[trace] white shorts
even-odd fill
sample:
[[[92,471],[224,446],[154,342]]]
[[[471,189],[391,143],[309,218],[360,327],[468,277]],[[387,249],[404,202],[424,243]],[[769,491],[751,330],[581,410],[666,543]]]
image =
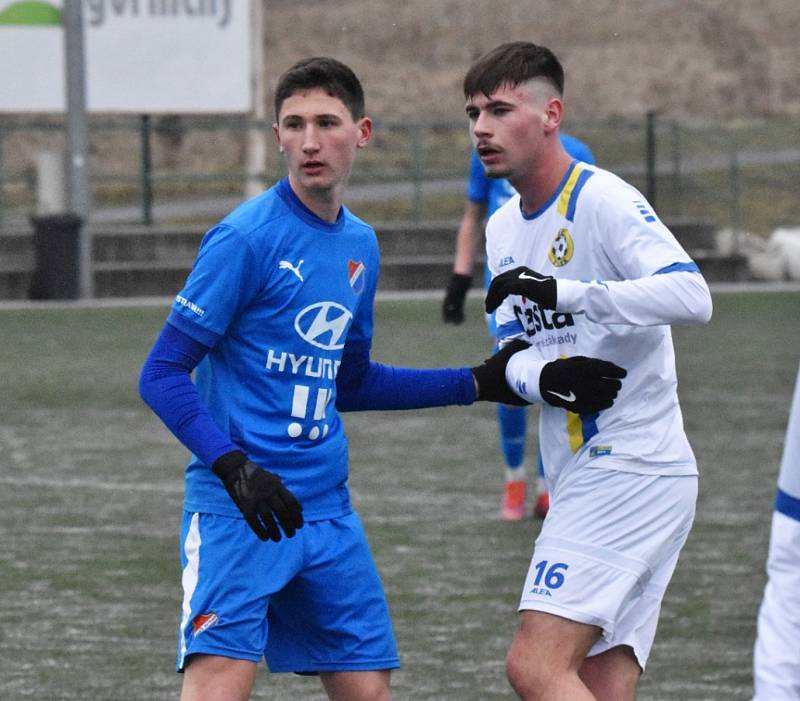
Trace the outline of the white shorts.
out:
[[[631,646],[641,668],[645,667],[655,635],[662,600],[693,522],[698,485],[697,476],[655,476],[597,468],[577,467],[569,473],[561,475],[551,497],[550,509],[537,540],[518,609],[541,611],[602,628],[602,636],[588,654],[592,656],[621,645]]]
[[[758,616],[758,631],[754,651],[754,667],[755,701],[788,701],[800,699],[800,521],[776,511],[773,515],[767,568],[769,577]]]

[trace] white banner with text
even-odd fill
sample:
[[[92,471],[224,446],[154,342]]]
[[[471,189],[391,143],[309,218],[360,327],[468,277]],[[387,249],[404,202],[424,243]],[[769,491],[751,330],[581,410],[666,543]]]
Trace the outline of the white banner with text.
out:
[[[249,112],[251,108],[250,0],[83,0],[83,13],[87,108],[90,112],[165,113]],[[62,21],[63,0],[0,0],[0,112],[64,112],[65,106],[64,31]]]

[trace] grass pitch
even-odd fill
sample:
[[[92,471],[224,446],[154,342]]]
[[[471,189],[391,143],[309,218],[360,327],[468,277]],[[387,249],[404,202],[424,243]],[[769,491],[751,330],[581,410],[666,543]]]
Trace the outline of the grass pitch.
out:
[[[178,697],[181,678],[172,671],[180,606],[178,534],[185,452],[137,398],[137,372],[166,314],[166,308],[0,310],[2,389],[0,397],[0,590],[4,599],[0,630],[0,699],[153,701]],[[514,698],[504,678],[504,657],[515,623],[515,609],[538,523],[505,524],[497,517],[502,476],[493,406],[476,407],[347,415],[351,447],[351,485],[388,592],[404,666],[392,678],[397,701],[490,701]],[[706,328],[674,330],[682,406],[686,427],[701,469],[701,488],[696,523],[666,598],[659,631],[638,699],[689,701],[751,698],[751,653],[762,590],[773,497],[800,346],[800,293],[715,295],[715,317]],[[422,366],[473,365],[489,353],[478,300],[470,300],[467,324],[453,328],[440,324],[438,301],[381,301],[377,307],[374,357],[382,362]],[[323,699],[317,679],[270,674],[261,669],[253,699]]]

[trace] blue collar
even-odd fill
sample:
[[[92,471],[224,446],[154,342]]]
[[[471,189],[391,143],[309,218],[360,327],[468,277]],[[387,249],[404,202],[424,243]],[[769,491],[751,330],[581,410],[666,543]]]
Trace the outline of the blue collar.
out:
[[[546,209],[550,207],[559,196],[576,165],[577,161],[573,160],[570,165],[570,166],[552,195],[548,199],[538,210],[530,214],[526,214],[522,209],[522,200],[520,197],[520,212],[523,218],[524,219],[529,221],[535,219],[543,213]]]
[[[278,194],[281,198],[299,218],[307,224],[313,227],[329,233],[335,233],[340,231],[344,228],[345,222],[345,209],[342,205],[339,210],[336,221],[332,223],[323,220],[302,203],[292,188],[287,177],[285,177],[276,184],[276,189]]]

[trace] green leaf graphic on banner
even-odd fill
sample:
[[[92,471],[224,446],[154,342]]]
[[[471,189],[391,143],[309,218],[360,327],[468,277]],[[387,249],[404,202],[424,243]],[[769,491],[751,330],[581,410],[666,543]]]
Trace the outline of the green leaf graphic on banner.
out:
[[[61,25],[61,11],[56,7],[46,2],[35,0],[27,0],[12,4],[0,13],[0,25]]]

